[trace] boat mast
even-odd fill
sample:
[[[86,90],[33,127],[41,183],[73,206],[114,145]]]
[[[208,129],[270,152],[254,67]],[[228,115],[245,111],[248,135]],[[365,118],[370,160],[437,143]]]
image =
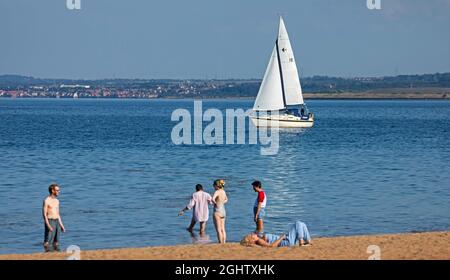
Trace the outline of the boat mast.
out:
[[[278,42],[278,38],[276,41],[276,46],[278,62],[279,69],[281,82],[282,91],[283,103],[285,108],[287,107],[286,102],[285,92],[284,85],[283,73],[282,69],[280,56]]]

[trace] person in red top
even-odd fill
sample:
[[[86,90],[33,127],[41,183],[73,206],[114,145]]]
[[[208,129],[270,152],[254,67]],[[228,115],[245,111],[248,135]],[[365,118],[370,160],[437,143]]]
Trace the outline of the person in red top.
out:
[[[255,201],[255,202],[253,210],[254,216],[254,220],[256,224],[256,228],[255,232],[259,235],[259,234],[263,234],[263,219],[265,215],[265,210],[267,199],[266,195],[262,188],[261,182],[259,181],[255,181],[252,183],[253,189],[254,191],[258,193],[258,195]]]

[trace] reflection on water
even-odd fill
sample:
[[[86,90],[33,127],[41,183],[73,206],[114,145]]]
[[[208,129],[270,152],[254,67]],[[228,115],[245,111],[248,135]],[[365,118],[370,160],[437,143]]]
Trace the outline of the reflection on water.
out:
[[[285,135],[292,134],[298,136],[302,134],[307,132],[309,130],[306,128],[277,128],[277,131]]]
[[[206,244],[214,242],[212,241],[210,236],[209,234],[203,233],[198,233],[198,234],[193,231],[190,233],[192,239],[192,243],[195,244]]]

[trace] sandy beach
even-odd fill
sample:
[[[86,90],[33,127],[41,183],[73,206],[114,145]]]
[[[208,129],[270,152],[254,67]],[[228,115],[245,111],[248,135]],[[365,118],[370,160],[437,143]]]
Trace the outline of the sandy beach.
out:
[[[375,245],[379,247],[379,259],[384,260],[450,260],[450,232],[406,233],[402,234],[377,235],[324,238],[314,238],[312,246],[298,247],[265,248],[257,247],[245,247],[237,243],[193,245],[186,245],[151,247],[82,251],[80,256],[82,260],[254,260],[258,259],[271,260],[366,260],[378,252],[370,251],[369,245]],[[65,253],[35,253],[33,254],[22,254],[0,255],[0,260],[63,260],[69,255]]]

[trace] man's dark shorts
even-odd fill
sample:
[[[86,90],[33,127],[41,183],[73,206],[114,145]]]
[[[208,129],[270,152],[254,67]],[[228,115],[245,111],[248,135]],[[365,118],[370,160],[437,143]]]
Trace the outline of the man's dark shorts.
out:
[[[59,241],[60,229],[59,220],[57,219],[49,219],[49,222],[50,226],[54,229],[51,232],[45,223],[45,228],[44,243],[50,243],[48,244],[56,243]]]

